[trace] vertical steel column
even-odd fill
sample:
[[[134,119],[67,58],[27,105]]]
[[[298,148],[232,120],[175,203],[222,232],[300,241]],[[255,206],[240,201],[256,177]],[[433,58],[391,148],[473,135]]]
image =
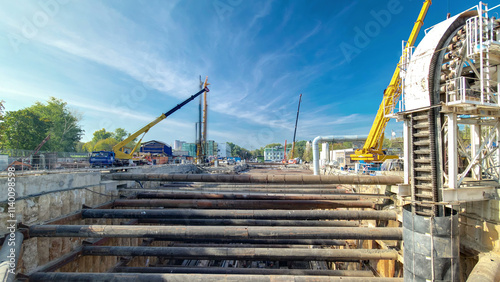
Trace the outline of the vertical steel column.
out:
[[[448,113],[446,116],[448,120],[448,152],[448,187],[454,189],[458,188],[457,182],[458,168],[458,158],[457,135],[458,128],[457,123],[457,118],[456,114],[452,113]]]
[[[410,134],[410,120],[405,118],[404,123],[403,129],[404,141],[403,145],[404,153],[404,184],[410,184],[410,141],[411,143]]]
[[[497,149],[496,155],[495,153],[494,156],[495,160],[494,158],[495,165],[497,165],[496,171],[499,178],[499,183],[500,181],[500,149]],[[496,128],[495,126],[496,142],[497,146],[500,146],[500,128],[498,125]],[[499,75],[500,77],[500,74]],[[500,99],[499,100],[500,102]]]
[[[471,127],[470,131],[471,137],[471,156],[474,157],[478,153],[481,143],[481,126],[477,124],[472,124]],[[474,179],[477,180],[481,180],[481,168],[478,166],[474,166],[472,169]]]

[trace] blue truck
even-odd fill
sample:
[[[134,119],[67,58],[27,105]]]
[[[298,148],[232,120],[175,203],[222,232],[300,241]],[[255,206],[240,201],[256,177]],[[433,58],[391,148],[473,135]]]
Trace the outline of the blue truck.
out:
[[[89,161],[91,169],[93,167],[111,167],[116,165],[116,162],[115,153],[110,151],[94,151],[96,152],[92,152]]]

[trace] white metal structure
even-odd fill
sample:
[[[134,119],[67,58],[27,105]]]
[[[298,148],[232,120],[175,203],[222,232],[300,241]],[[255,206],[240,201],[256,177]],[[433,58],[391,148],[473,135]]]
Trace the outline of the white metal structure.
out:
[[[405,140],[405,184],[413,185],[415,193],[413,200],[421,201],[428,197],[424,194],[426,187],[434,187],[436,194],[429,202],[453,203],[486,199],[494,194],[500,183],[500,155],[497,150],[500,139],[500,101],[499,97],[500,83],[500,27],[499,20],[488,17],[488,12],[498,7],[488,9],[487,5],[481,2],[477,6],[436,25],[429,31],[410,57],[408,68],[401,72],[404,76],[404,111],[398,114],[398,118],[405,121],[404,130]],[[424,132],[435,137],[429,141],[415,137],[423,137]],[[421,165],[426,158],[433,159],[432,165]],[[414,115],[425,111],[430,112],[429,117]],[[470,146],[462,139],[470,137]],[[427,131],[416,132],[427,125]],[[426,178],[434,182],[425,183]]]

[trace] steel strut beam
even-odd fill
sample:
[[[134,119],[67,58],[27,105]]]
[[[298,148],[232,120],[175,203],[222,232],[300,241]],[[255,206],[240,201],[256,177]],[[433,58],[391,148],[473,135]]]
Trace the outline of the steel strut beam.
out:
[[[61,225],[36,225],[29,228],[29,233],[30,237],[100,237],[134,238],[138,237],[172,239],[195,239],[200,238],[207,239],[214,238],[237,239],[351,239],[374,240],[402,240],[402,228],[378,228],[324,227],[284,227],[236,226],[145,226],[147,225],[133,226],[95,225],[73,225],[69,226]]]
[[[110,176],[114,180],[126,180],[149,181],[178,181],[201,182],[215,182],[238,183],[283,184],[347,184],[370,185],[394,185],[403,182],[402,178],[397,176],[382,176],[334,175],[323,176],[317,175],[237,175],[215,174],[164,174],[142,173],[115,173]]]
[[[173,219],[200,219],[204,218],[221,219],[257,219],[280,220],[397,220],[397,215],[395,211],[345,210],[243,210],[222,210],[205,209],[201,210],[181,209],[147,209],[143,210],[133,209],[89,209],[82,211],[82,218],[115,218],[162,219],[166,218]]]
[[[120,267],[115,269],[115,272],[136,273],[194,273],[217,274],[245,274],[268,275],[309,275],[332,276],[343,276],[366,277],[373,277],[373,273],[370,271],[354,270],[322,270],[300,269],[276,269],[254,268],[238,268],[216,267]]]
[[[326,188],[325,187],[315,188],[289,188],[283,187],[279,188],[255,187],[242,187],[236,188],[228,188],[210,187],[204,188],[198,187],[194,188],[190,187],[159,187],[151,189],[125,188],[119,188],[120,191],[133,192],[156,192],[165,193],[163,192],[172,193],[218,193],[231,194],[236,193],[243,194],[252,193],[275,194],[302,194],[310,195],[308,194],[345,195],[353,196],[358,194],[350,193],[349,194],[347,189]],[[363,194],[369,196],[376,196],[380,194]],[[379,196],[383,197],[386,195],[381,195]]]
[[[213,259],[220,260],[225,259],[230,260],[234,259],[243,260],[280,260],[299,261],[322,260],[336,261],[371,260],[393,260],[397,259],[398,255],[397,251],[393,250],[363,249],[317,249],[295,248],[236,248],[214,247],[206,247],[202,248],[196,247],[133,247],[111,246],[84,246],[82,251],[83,255],[100,256],[156,256],[175,259],[186,259],[209,260]]]
[[[214,274],[156,274],[134,273],[69,273],[60,272],[56,273],[36,273],[30,276],[30,282],[45,281],[115,281],[152,282],[175,281],[191,281],[195,282],[212,281],[301,281],[314,281],[321,282],[325,281],[352,282],[357,282],[361,281],[368,282],[400,282],[405,281],[401,278],[365,277],[347,277],[325,276],[313,276],[271,275],[246,275]]]
[[[244,226],[314,226],[325,226],[348,227],[359,227],[359,222],[353,221],[332,221],[294,220],[264,220],[242,219],[140,219],[138,223],[149,223],[165,225],[221,225]]]
[[[125,200],[115,200],[114,205],[116,207],[153,207],[176,208],[218,209],[280,209],[299,210],[322,209],[347,208],[374,208],[374,203],[370,201],[342,201],[320,200],[230,200],[178,199],[130,199]]]
[[[250,244],[254,245],[259,244],[269,244],[273,245],[277,244],[300,245],[332,246],[345,246],[347,241],[343,240],[319,239],[239,239],[209,238],[199,238],[195,239],[187,238],[182,238],[168,239],[156,238],[155,241],[172,241],[186,243],[207,244]]]
[[[196,193],[179,191],[174,193],[162,192],[143,192],[136,195],[138,199],[153,199],[157,198],[170,199],[234,199],[257,200],[359,200],[372,197],[383,198],[388,198],[387,196],[381,195],[374,196],[370,195],[352,195],[348,194],[336,195],[330,195],[310,194],[310,195],[286,193],[277,193],[273,194],[267,193],[212,193],[202,192]]]

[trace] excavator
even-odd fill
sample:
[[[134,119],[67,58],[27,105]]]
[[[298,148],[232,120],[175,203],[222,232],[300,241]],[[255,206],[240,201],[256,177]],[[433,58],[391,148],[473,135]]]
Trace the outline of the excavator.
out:
[[[430,0],[426,0],[423,4],[417,20],[415,23],[402,55],[393,75],[389,85],[384,92],[383,99],[369,133],[368,137],[365,142],[363,147],[357,150],[352,154],[350,156],[352,161],[363,161],[367,163],[380,163],[390,159],[396,159],[399,157],[395,155],[389,155],[382,149],[384,138],[384,132],[387,124],[390,118],[388,116],[394,109],[399,100],[401,93],[401,86],[400,69],[407,52],[410,47],[414,45],[419,33],[428,10],[433,1]]]
[[[193,100],[197,97],[205,92],[209,92],[209,88],[205,87],[182,102],[167,112],[162,114],[157,118],[148,124],[132,134],[114,146],[112,151],[96,151],[91,154],[89,161],[91,167],[105,167],[122,166],[131,164],[132,162],[136,164],[144,164],[144,158],[134,155],[134,154],[141,144],[141,142],[146,133],[154,126]],[[133,149],[126,149],[125,146],[141,135],[142,133],[142,136]],[[204,85],[208,85],[207,83],[208,77],[206,77]]]

